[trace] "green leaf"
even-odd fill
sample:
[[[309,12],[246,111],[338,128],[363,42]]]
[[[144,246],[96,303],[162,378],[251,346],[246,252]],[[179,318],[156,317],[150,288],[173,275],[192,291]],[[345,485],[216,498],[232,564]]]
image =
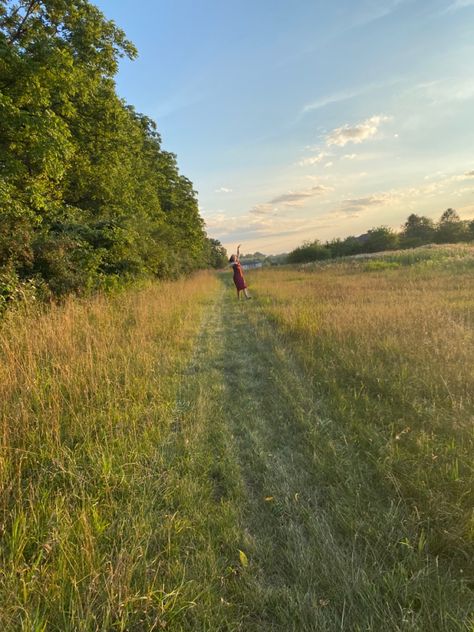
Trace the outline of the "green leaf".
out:
[[[247,556],[243,551],[239,549],[239,557],[241,565],[245,568],[247,568],[249,565],[248,557]]]

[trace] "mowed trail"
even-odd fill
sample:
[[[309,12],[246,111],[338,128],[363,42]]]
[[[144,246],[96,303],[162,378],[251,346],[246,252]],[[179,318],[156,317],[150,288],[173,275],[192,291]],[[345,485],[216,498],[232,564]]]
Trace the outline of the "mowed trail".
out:
[[[206,466],[211,493],[215,501],[216,532],[214,545],[228,558],[227,565],[234,563],[235,580],[222,582],[222,602],[228,605],[230,617],[224,617],[221,629],[302,631],[344,629],[344,615],[348,593],[355,593],[355,599],[364,598],[362,587],[357,587],[357,570],[351,562],[351,549],[346,551],[335,543],[321,506],[322,493],[316,476],[314,443],[324,424],[318,414],[318,407],[312,396],[311,376],[304,376],[276,333],[260,313],[258,300],[237,302],[229,286],[224,282],[214,302],[206,308],[193,359],[186,372],[179,400],[186,411],[187,425],[190,432],[190,458],[196,462],[196,474]],[[345,570],[352,567],[353,575],[342,574],[337,594],[333,594],[334,576],[341,562]],[[225,520],[235,522],[233,532],[225,542],[218,542],[225,532]]]

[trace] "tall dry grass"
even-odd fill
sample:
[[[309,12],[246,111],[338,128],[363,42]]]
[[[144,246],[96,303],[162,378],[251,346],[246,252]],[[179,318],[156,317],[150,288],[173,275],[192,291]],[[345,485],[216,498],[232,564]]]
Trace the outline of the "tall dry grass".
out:
[[[317,472],[319,502],[331,518],[331,530],[342,546],[353,547],[353,560],[374,590],[365,594],[365,605],[373,612],[374,621],[384,618],[382,605],[401,612],[407,629],[468,630],[473,602],[473,561],[474,361],[474,279],[471,265],[450,260],[446,265],[419,264],[379,268],[353,262],[314,267],[261,270],[251,279],[264,315],[293,352],[305,375],[311,377],[313,391],[318,400],[319,418],[312,433],[313,462],[307,466]],[[364,613],[354,610],[349,616],[355,626],[364,621]],[[333,548],[335,568],[338,564],[337,549]],[[337,583],[332,598],[337,598]]]
[[[457,261],[456,253],[446,261],[415,254],[406,261],[353,261],[313,267],[263,270],[248,275],[256,300],[236,305],[230,277],[222,284],[210,275],[89,300],[72,300],[61,306],[8,314],[0,329],[0,520],[0,630],[71,631],[150,630],[317,630],[469,631],[473,580],[472,479],[474,388],[472,363],[474,314],[472,266],[465,257]]]
[[[159,284],[111,297],[100,296],[90,300],[70,299],[63,305],[8,314],[0,327],[0,486],[1,549],[0,554],[0,629],[63,630],[157,629],[178,603],[183,609],[190,600],[181,598],[182,569],[167,556],[170,535],[176,527],[167,499],[173,495],[173,442],[177,392],[183,366],[190,357],[205,297],[213,293],[216,281],[212,275],[203,274],[190,280]]]

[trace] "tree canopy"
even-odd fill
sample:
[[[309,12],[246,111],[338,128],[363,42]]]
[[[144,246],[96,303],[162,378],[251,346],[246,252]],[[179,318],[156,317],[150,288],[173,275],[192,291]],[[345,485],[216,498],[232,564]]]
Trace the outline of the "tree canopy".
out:
[[[55,295],[88,290],[144,276],[172,277],[209,263],[209,248],[192,183],[179,172],[175,155],[163,150],[155,123],[118,97],[114,81],[120,57],[134,58],[136,51],[123,32],[87,0],[0,0],[0,263],[0,272],[17,278],[33,280]]]

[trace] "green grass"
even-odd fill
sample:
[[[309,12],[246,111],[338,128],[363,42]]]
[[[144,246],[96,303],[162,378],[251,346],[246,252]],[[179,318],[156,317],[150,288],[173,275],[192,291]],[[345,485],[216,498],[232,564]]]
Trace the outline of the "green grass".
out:
[[[2,488],[1,511],[0,629],[5,630],[150,630],[179,625],[198,604],[207,611],[202,619],[213,619],[213,611],[221,606],[220,595],[209,595],[210,586],[225,569],[210,533],[219,525],[211,516],[206,485],[194,477],[195,442],[194,415],[185,388],[201,316],[216,290],[215,277],[202,276],[187,282],[169,283],[110,299],[98,298],[90,302],[75,300],[44,313],[10,315],[1,330],[0,401],[2,432],[0,471]]]
[[[419,270],[434,267],[440,272],[452,272],[473,270],[474,264],[474,245],[464,243],[462,244],[438,245],[432,244],[416,248],[356,255],[344,257],[337,259],[304,264],[300,267],[307,269],[318,269],[339,267],[348,270],[378,271],[388,269],[394,269],[407,266],[416,266]]]
[[[467,270],[452,272],[452,261],[443,268],[373,269],[369,275],[364,267],[327,266],[296,273],[290,269],[254,274],[254,286],[260,297],[263,315],[283,338],[285,347],[295,355],[306,377],[312,376],[312,391],[318,399],[319,421],[315,420],[312,442],[314,454],[308,467],[317,472],[319,505],[327,511],[332,536],[340,538],[341,546],[349,546],[368,593],[360,604],[345,609],[349,629],[376,629],[384,620],[390,629],[448,630],[469,629],[468,618],[473,605],[473,454],[474,376],[472,367],[474,310],[472,274]],[[350,569],[342,564],[339,578],[334,572],[334,592]]]
[[[254,301],[237,303],[229,275],[199,277],[90,301],[76,300],[44,312],[10,314],[0,330],[1,502],[0,628],[7,630],[139,630],[276,632],[323,631],[470,631],[473,624],[473,517],[472,513],[474,282],[468,266],[457,266],[457,248],[439,264],[366,269],[365,262],[262,270],[248,274]]]

